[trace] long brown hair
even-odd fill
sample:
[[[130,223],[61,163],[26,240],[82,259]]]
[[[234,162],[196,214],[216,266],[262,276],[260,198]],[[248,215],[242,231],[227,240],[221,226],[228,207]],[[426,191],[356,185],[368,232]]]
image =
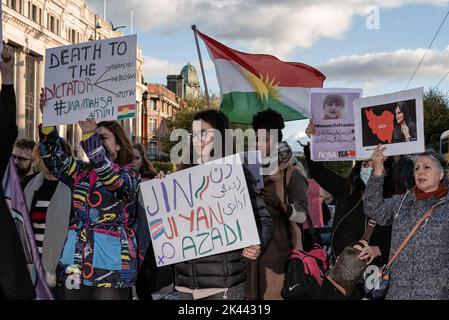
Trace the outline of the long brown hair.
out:
[[[116,139],[116,143],[120,146],[120,150],[117,153],[117,157],[114,162],[120,165],[131,164],[134,158],[134,155],[131,142],[130,141],[122,126],[116,121],[102,121],[97,124],[97,127],[103,127],[111,131]]]
[[[148,158],[146,155],[145,148],[141,143],[133,143],[133,148],[137,150],[139,153],[141,157],[142,161],[142,165],[140,169],[141,176],[144,177],[150,176],[154,177],[157,173],[155,168],[153,167]]]

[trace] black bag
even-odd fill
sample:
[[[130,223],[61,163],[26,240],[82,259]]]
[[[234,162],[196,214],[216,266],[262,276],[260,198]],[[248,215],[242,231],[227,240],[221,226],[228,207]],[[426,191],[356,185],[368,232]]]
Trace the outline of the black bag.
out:
[[[327,278],[332,285],[338,289],[341,293],[347,297],[351,296],[352,292],[357,286],[362,277],[367,265],[365,261],[359,259],[359,255],[361,251],[354,246],[358,245],[364,247],[364,243],[360,242],[350,246],[347,246],[337,258],[335,263],[326,275]],[[372,220],[369,220],[362,239],[368,243],[375,226],[376,222]]]

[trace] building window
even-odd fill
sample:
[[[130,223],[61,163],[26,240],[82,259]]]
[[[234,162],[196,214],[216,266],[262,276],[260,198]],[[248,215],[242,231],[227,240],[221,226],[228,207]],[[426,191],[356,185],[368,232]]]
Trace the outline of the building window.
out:
[[[50,26],[49,30],[53,32],[55,31],[55,18],[52,16],[50,16]]]
[[[32,2],[28,1],[28,14],[27,16],[30,20],[31,16],[31,3]]]
[[[60,23],[58,18],[56,21],[56,34],[59,35],[60,33]]]
[[[157,142],[155,141],[150,141],[149,144],[149,158],[153,160],[154,159],[156,158],[157,152]]]
[[[32,21],[37,22],[37,7],[36,5],[32,5],[31,16]]]
[[[157,103],[156,99],[150,99],[150,110],[154,110],[157,111]]]
[[[12,9],[17,11],[17,1],[15,0],[11,0],[10,2],[10,6]]]
[[[42,21],[43,17],[42,9],[40,7],[39,10],[39,24],[42,25]]]
[[[150,118],[149,121],[149,129],[151,134],[156,134],[156,130],[157,128],[156,123],[156,119],[152,118]]]

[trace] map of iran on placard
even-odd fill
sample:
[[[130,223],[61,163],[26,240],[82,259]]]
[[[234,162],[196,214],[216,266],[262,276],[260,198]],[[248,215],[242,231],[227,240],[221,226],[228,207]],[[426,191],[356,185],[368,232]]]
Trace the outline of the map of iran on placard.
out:
[[[372,110],[368,109],[369,110],[364,110],[366,116],[368,120],[368,125],[374,135],[381,141],[385,143],[387,142],[390,143],[392,142],[392,139],[394,127],[394,114],[389,111],[383,111],[378,117]]]

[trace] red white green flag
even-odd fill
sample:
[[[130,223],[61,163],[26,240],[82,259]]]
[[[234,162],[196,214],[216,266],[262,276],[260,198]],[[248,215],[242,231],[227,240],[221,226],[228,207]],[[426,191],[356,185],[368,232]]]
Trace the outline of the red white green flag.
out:
[[[323,82],[326,78],[321,72],[310,66],[296,62],[284,62],[273,56],[262,54],[251,54],[234,50],[198,31],[199,36],[203,40],[207,47],[211,58],[214,63],[222,97],[220,110],[226,114],[231,122],[246,124],[251,124],[253,115],[269,108],[273,109],[281,113],[285,121],[296,120],[310,118],[309,102],[310,92],[309,88],[323,87]]]

